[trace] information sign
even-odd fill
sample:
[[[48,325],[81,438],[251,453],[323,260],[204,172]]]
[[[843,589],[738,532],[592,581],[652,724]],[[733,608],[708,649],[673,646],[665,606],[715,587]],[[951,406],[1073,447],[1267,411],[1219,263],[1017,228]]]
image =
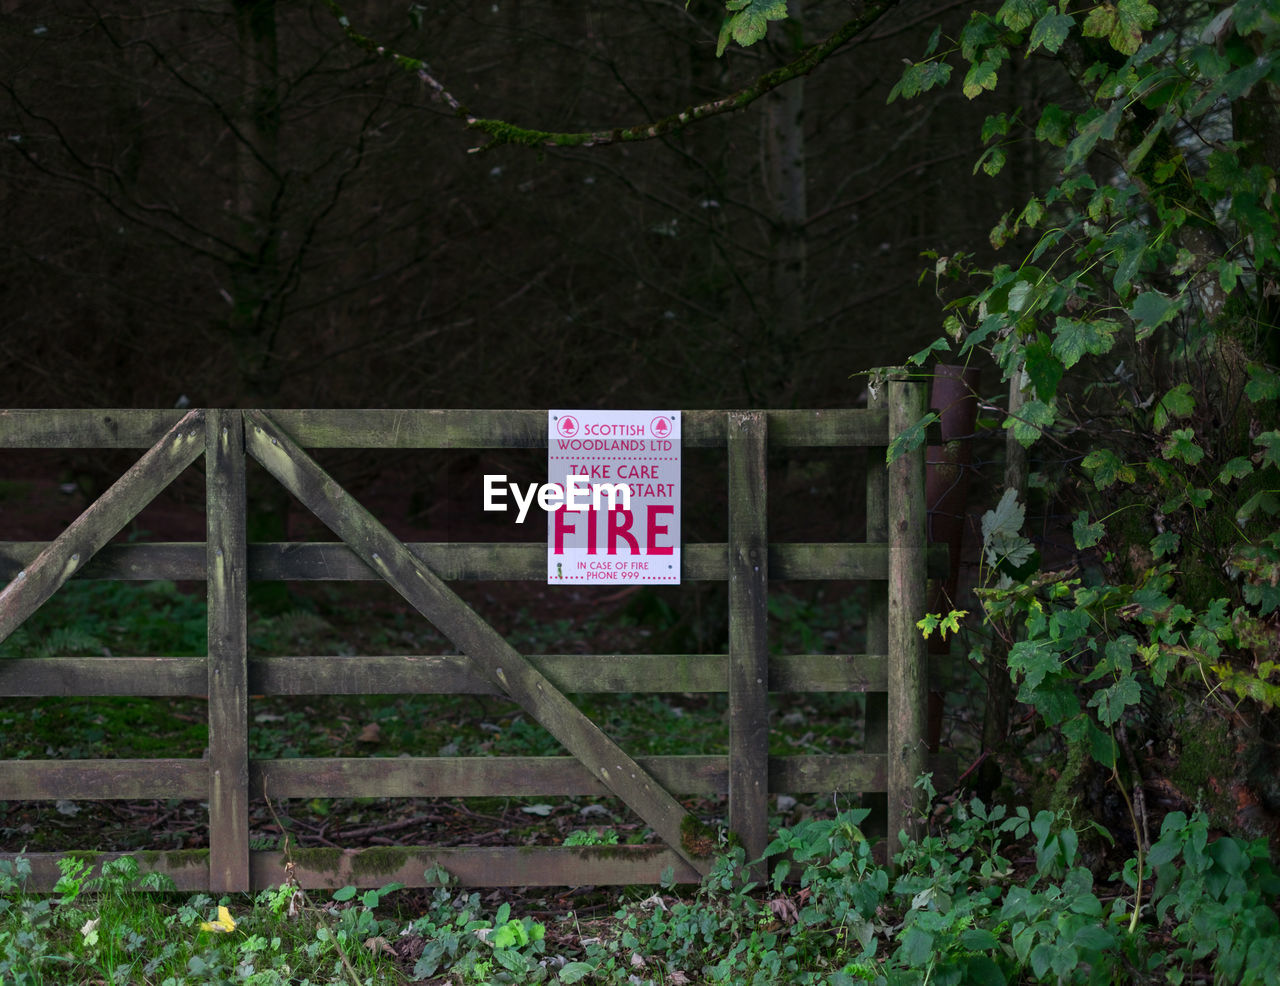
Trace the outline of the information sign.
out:
[[[548,509],[548,584],[679,584],[681,568],[680,486],[681,463],[681,420],[679,411],[632,411],[552,410],[548,412],[548,486],[563,490],[563,503]]]

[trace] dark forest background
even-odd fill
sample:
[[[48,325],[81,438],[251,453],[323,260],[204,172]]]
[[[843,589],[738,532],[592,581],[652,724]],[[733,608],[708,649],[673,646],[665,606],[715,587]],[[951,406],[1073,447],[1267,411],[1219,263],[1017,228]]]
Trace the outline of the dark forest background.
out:
[[[918,284],[924,250],[974,249],[999,214],[1038,186],[1042,165],[1031,147],[994,179],[973,170],[990,101],[976,109],[956,88],[886,106],[888,91],[939,19],[967,13],[972,3],[904,3],[812,74],[740,111],[643,143],[579,149],[476,148],[483,144],[421,80],[353,46],[322,4],[300,2],[94,3],[7,0],[0,35],[0,202],[6,234],[0,241],[0,367],[8,406],[171,406],[184,395],[194,406],[631,407],[851,406],[864,388],[855,371],[901,362],[937,335],[941,306],[929,282]],[[763,43],[714,55],[722,11],[706,0],[546,4],[454,2],[423,4],[353,3],[346,12],[361,32],[419,58],[475,113],[546,130],[581,130],[642,122],[733,91],[825,35],[848,15],[847,3],[809,3]],[[1008,98],[1034,104],[1050,82],[1043,69],[1024,69]]]

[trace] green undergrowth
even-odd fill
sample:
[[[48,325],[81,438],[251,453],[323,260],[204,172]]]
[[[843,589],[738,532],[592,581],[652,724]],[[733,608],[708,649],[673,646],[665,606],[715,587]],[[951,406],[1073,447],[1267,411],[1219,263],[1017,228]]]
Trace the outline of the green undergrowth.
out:
[[[439,869],[424,875],[441,886],[412,894],[395,883],[379,890],[305,893],[291,886],[224,898],[175,894],[158,875],[143,875],[128,856],[108,864],[92,879],[86,863],[68,859],[53,894],[26,893],[27,862],[0,863],[0,982],[17,986],[73,982],[184,984],[214,982],[257,984],[505,983],[670,984],[853,984],[1170,983],[1274,984],[1280,981],[1279,877],[1263,843],[1213,835],[1205,813],[1169,813],[1149,850],[1100,875],[1083,865],[1081,845],[1090,828],[1062,814],[990,807],[975,799],[956,803],[917,841],[903,837],[893,871],[877,863],[860,827],[863,809],[781,828],[757,865],[748,866],[740,848],[721,855],[697,890],[678,894],[672,886],[626,893],[604,918],[538,909],[522,915],[509,903],[454,887]]]

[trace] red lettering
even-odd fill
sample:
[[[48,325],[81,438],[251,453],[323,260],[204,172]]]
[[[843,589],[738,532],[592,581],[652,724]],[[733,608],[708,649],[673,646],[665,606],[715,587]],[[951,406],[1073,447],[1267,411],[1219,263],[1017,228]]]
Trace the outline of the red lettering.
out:
[[[569,513],[563,505],[553,510],[554,520],[553,528],[554,540],[554,553],[558,555],[564,553],[564,538],[566,534],[576,534],[576,527],[566,515]],[[575,517],[578,512],[574,512]]]
[[[649,504],[647,508],[647,526],[648,530],[647,547],[647,555],[672,555],[674,551],[673,546],[669,545],[661,547],[657,545],[657,535],[662,534],[667,534],[669,530],[668,525],[660,525],[656,522],[658,514],[674,514],[674,506],[670,504]]]
[[[607,554],[612,555],[616,554],[616,542],[618,538],[623,538],[628,542],[632,554],[640,554],[639,545],[635,537],[629,532],[634,517],[631,511],[619,508],[608,512],[608,545]]]

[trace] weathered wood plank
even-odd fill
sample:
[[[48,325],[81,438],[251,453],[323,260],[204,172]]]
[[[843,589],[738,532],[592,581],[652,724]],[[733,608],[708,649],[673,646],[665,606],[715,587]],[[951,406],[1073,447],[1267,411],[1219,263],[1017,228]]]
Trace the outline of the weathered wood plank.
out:
[[[888,834],[892,844],[900,830],[916,831],[924,803],[913,783],[925,767],[927,690],[925,644],[916,624],[924,612],[926,581],[926,509],[924,456],[918,452],[902,456],[888,467],[888,515],[890,519],[888,626],[889,678],[888,701]],[[891,378],[888,387],[890,430],[896,435],[918,421],[924,415],[926,394],[923,384],[909,379],[904,372]]]
[[[494,797],[610,796],[612,792],[572,756],[519,757],[505,756],[436,758],[319,758],[256,760],[251,762],[251,791],[257,796],[264,788],[270,798],[357,797]],[[885,755],[810,755],[770,756],[761,768],[772,791],[793,793],[883,791],[886,785]],[[636,761],[669,789],[684,795],[725,795],[731,790],[727,755],[640,756]]]
[[[176,409],[10,409],[0,411],[0,448],[151,448],[188,413]]]
[[[336,447],[355,448],[546,448],[546,411],[512,410],[332,410],[272,410],[266,412],[304,448]],[[767,415],[771,443],[776,447],[820,447],[883,444],[887,441],[887,415],[883,411],[841,408],[820,410],[772,410],[763,413]],[[682,411],[682,438],[686,448],[726,446],[725,411]]]
[[[204,696],[207,692],[206,659],[187,657],[121,657],[55,657],[0,660],[0,697],[77,696]]]
[[[516,410],[336,409],[280,409],[267,412],[305,448],[546,448],[546,411]],[[110,409],[17,410],[0,410],[0,448],[146,448],[152,445],[184,415],[182,410]],[[823,447],[883,444],[887,434],[887,415],[877,410],[839,409],[766,411],[774,447]],[[726,446],[724,411],[685,410],[682,429],[686,448]]]
[[[349,885],[376,889],[394,881],[414,888],[434,885],[425,879],[425,872],[442,866],[461,887],[531,886],[612,886],[658,884],[668,868],[678,883],[697,883],[701,877],[673,852],[657,845],[594,847],[378,847],[359,850],[295,849],[288,853],[257,850],[251,854],[251,892],[281,886],[290,874],[304,890],[330,890]],[[159,872],[170,876],[180,892],[210,891],[207,850],[80,854],[92,864],[91,875],[99,874],[102,866],[124,855],[132,855],[142,873]],[[77,853],[21,853],[32,869],[24,888],[29,892],[50,893],[61,875],[58,859],[76,857]],[[0,861],[15,862],[20,853],[0,853]],[[287,875],[285,867],[292,860],[294,868]]]
[[[243,891],[249,888],[247,593],[246,478],[243,419],[240,411],[216,410],[208,412],[206,440],[207,592],[207,661],[210,858],[209,867],[210,889],[215,892]]]
[[[33,852],[26,853],[0,852],[0,862],[14,863],[20,857],[30,864],[31,874],[23,886],[27,892],[50,893],[61,878],[60,859],[81,859],[90,864],[89,875],[95,878],[101,874],[102,867],[124,856],[131,856],[137,862],[140,873],[161,872],[173,879],[177,891],[195,892],[208,891],[208,852],[203,850],[149,851],[127,852],[65,852],[61,853]]]
[[[767,770],[769,733],[768,682],[769,667],[768,622],[767,434],[765,416],[759,412],[732,412],[728,415],[729,661],[728,687],[730,764],[728,801],[730,829],[740,837],[748,859],[760,858],[769,841]]]
[[[472,668],[462,655],[328,656],[261,657],[248,661],[250,694],[289,695],[427,694],[470,694],[500,696],[504,693]],[[0,697],[79,696],[207,696],[207,662],[203,657],[94,657],[13,658],[0,662]],[[724,654],[575,654],[567,655],[525,655],[560,691],[571,693],[720,693],[728,691],[728,656]],[[768,690],[775,693],[884,691],[888,684],[886,655],[818,655],[771,655]],[[931,679],[945,677],[948,667],[930,658]]]
[[[205,444],[204,411],[193,411],[187,414],[52,542],[0,592],[0,640],[5,639],[149,502],[200,455]]]
[[[565,757],[387,758],[308,758],[249,761],[250,794],[258,798],[265,784],[268,797],[485,797],[610,796],[614,793],[575,758]],[[208,794],[208,765],[204,759],[0,760],[0,800],[116,800],[169,798],[204,801]],[[886,757],[872,754],[818,755],[771,756],[766,763],[771,791],[799,793],[885,790]],[[675,790],[688,795],[726,794],[729,790],[727,755],[642,756],[636,762]]]
[[[411,542],[405,546],[444,581],[529,580],[545,577],[545,542],[507,543],[445,543]],[[882,580],[888,577],[888,544],[882,543],[774,543],[768,549],[770,577],[777,580]],[[348,546],[337,542],[276,543],[251,544],[248,550],[249,581],[367,581],[379,579]],[[107,545],[73,577],[93,579],[201,581],[206,577],[206,549],[202,542]],[[685,544],[682,553],[684,581],[722,581],[728,579],[728,547],[725,542]],[[0,542],[0,577],[12,578],[45,548],[48,542]]]
[[[255,796],[264,790],[270,798],[355,797],[486,797],[613,796],[609,788],[572,756],[503,756],[499,757],[387,758],[322,758],[252,761],[251,786]],[[722,794],[728,790],[726,757],[714,755],[639,757],[636,761],[669,790],[683,795]]]
[[[430,886],[423,874],[439,865],[459,886],[470,887],[555,886],[613,886],[660,883],[665,870],[670,869],[676,883],[697,884],[702,876],[671,850],[659,845],[631,846],[599,846],[455,847],[442,848],[394,847],[339,851],[313,850],[254,854],[254,888],[280,885],[290,856],[294,864],[293,872],[300,885],[309,889],[336,889],[347,885],[375,889],[395,880],[410,887]]]
[[[98,760],[0,760],[0,800],[89,800],[164,799],[205,800],[208,795],[208,765],[204,760],[184,759],[102,759]]]
[[[263,413],[246,411],[246,445],[251,454],[304,504],[359,553],[364,561],[432,622],[494,682],[525,709],[654,829],[660,837],[695,868],[706,866],[682,845],[682,823],[687,816],[685,809],[590,720],[349,495]]]

